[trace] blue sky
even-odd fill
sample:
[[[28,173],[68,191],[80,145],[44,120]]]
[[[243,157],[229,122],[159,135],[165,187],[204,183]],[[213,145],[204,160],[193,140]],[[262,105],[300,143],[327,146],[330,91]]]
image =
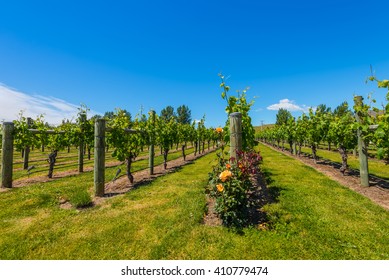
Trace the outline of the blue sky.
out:
[[[387,19],[389,1],[351,1],[347,0],[307,1],[213,1],[209,0],[187,1],[20,1],[3,1],[0,5],[0,119],[14,119],[21,108],[34,116],[42,112],[52,122],[72,115],[79,104],[85,104],[96,114],[120,108],[126,109],[134,115],[143,107],[144,112],[154,108],[159,113],[167,104],[176,108],[185,103],[192,111],[192,119],[199,119],[205,114],[208,126],[223,125],[226,119],[225,101],[221,99],[218,72],[230,77],[228,83],[233,91],[251,87],[247,94],[249,99],[256,97],[251,113],[254,125],[274,123],[278,107],[291,109],[296,117],[309,108],[324,103],[333,108],[345,101],[351,103],[354,94],[365,96],[372,91],[379,103],[384,101],[385,91],[377,89],[375,85],[364,83],[372,65],[378,78],[389,79],[389,23]]]

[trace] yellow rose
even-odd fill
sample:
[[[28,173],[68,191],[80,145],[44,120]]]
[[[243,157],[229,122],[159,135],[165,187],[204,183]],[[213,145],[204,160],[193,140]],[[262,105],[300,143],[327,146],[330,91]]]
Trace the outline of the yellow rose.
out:
[[[222,172],[219,176],[219,177],[222,182],[226,182],[225,181],[232,177],[232,172],[228,170],[226,170]]]
[[[218,184],[217,186],[216,184],[217,189],[219,192],[223,192],[224,190],[224,188],[222,184]]]

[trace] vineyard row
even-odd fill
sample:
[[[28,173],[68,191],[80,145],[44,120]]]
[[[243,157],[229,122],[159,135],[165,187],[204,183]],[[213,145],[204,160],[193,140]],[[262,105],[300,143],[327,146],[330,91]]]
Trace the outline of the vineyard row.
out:
[[[258,139],[274,146],[283,147],[285,143],[289,144],[291,153],[297,155],[301,155],[301,147],[307,144],[311,148],[312,156],[316,163],[317,157],[316,153],[319,145],[323,141],[329,144],[329,150],[333,143],[337,148],[342,158],[342,164],[340,171],[344,174],[348,169],[347,156],[347,150],[357,150],[359,155],[361,183],[362,186],[369,186],[368,157],[368,146],[373,145],[377,150],[377,155],[379,159],[383,159],[387,164],[389,161],[389,105],[385,105],[384,110],[379,110],[369,105],[363,104],[363,98],[360,96],[354,96],[354,111],[350,110],[345,102],[332,112],[319,107],[316,110],[310,109],[308,115],[304,114],[297,119],[289,118],[283,123],[265,129],[258,132],[256,136]]]
[[[131,121],[124,111],[118,110],[110,120],[100,119],[87,119],[85,111],[80,113],[76,124],[65,122],[53,128],[43,124],[42,118],[33,119],[21,117],[18,121],[2,123],[1,183],[1,187],[12,188],[13,156],[14,150],[23,152],[24,160],[24,169],[28,170],[30,168],[28,164],[29,152],[31,147],[41,147],[43,152],[46,146],[52,151],[48,157],[50,178],[52,175],[58,151],[71,146],[77,147],[79,152],[78,159],[79,172],[83,172],[83,166],[85,149],[88,150],[88,158],[92,149],[94,153],[95,187],[97,195],[101,195],[105,188],[100,189],[104,181],[105,157],[105,152],[110,148],[113,158],[126,163],[126,171],[128,179],[133,183],[133,177],[131,173],[131,164],[138,156],[145,146],[149,146],[149,164],[150,174],[153,175],[154,157],[154,145],[159,146],[164,158],[164,167],[167,168],[167,158],[170,150],[175,146],[181,146],[184,161],[186,156],[185,152],[188,142],[194,146],[194,154],[203,152],[206,143],[215,145],[218,138],[214,128],[206,128],[203,120],[189,124],[178,123],[175,119],[164,119],[156,115],[154,111],[150,112],[148,118],[144,115]]]

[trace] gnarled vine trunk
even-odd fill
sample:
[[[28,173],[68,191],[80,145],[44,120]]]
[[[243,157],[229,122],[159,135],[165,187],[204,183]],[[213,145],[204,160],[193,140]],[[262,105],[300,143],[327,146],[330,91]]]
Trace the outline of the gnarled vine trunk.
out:
[[[348,157],[347,152],[345,147],[341,146],[338,149],[339,152],[341,156],[342,160],[342,165],[340,169],[340,170],[343,175],[345,175],[345,173],[348,169],[348,166],[347,161]]]
[[[57,154],[57,150],[54,150],[53,152],[49,154],[48,159],[49,165],[49,169],[48,178],[52,178],[53,174],[53,172],[56,160]]]
[[[316,164],[317,162],[317,154],[316,154],[317,152],[317,148],[315,144],[312,144],[311,147],[313,159]]]
[[[186,158],[185,149],[186,145],[182,145],[182,155],[185,162]]]
[[[293,143],[291,140],[289,143],[290,148],[290,152],[293,156]]]
[[[163,154],[164,162],[164,169],[167,169],[167,160],[169,149],[165,149]]]
[[[195,156],[196,156],[198,147],[197,142],[196,140],[194,143],[195,148],[194,155]]]
[[[131,172],[131,165],[134,158],[135,157],[131,156],[126,158],[126,168],[127,176],[131,184],[133,184],[134,180],[134,178]]]

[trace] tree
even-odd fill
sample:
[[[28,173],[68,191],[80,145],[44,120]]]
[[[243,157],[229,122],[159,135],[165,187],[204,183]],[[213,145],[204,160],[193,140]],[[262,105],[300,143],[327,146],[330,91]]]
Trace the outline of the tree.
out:
[[[336,117],[340,117],[351,111],[348,106],[348,103],[345,101],[343,102],[333,110],[335,111],[333,112]]]
[[[108,120],[109,120],[115,117],[117,112],[110,111],[106,111],[108,112],[105,112],[103,118],[104,118]],[[129,112],[125,109],[116,109],[119,110],[128,117],[130,124],[132,120],[132,116],[130,112]]]
[[[95,114],[94,117],[93,115],[91,119],[95,120],[103,118],[102,117],[102,116],[98,114]]]
[[[188,106],[184,105],[182,105],[177,108],[177,122],[183,124],[190,124],[191,122],[191,111]]]
[[[103,118],[104,118],[108,120],[112,119],[114,117],[115,113],[112,111],[107,111],[106,113],[105,111]]]
[[[287,109],[281,108],[280,108],[276,116],[276,125],[286,125],[288,123],[289,119],[293,119],[292,115],[291,114]]]
[[[174,108],[172,106],[168,106],[163,109],[162,110],[160,116],[163,120],[169,121],[171,119],[176,117],[175,113],[174,112]]]
[[[320,111],[322,113],[330,113],[332,112],[331,107],[327,107],[327,105],[323,104],[319,104],[317,107],[316,111]]]

